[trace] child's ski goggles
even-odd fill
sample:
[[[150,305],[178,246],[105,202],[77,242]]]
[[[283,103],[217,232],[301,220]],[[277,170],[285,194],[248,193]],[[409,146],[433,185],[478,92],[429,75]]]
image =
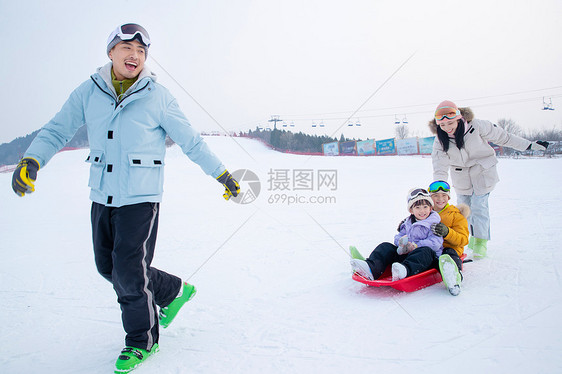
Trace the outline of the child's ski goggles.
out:
[[[133,40],[138,34],[142,42],[147,48],[151,44],[149,35],[147,31],[141,26],[137,24],[131,23],[129,24],[125,24],[115,29],[110,35],[108,39],[108,45],[117,35],[122,41],[126,41]]]
[[[427,190],[420,188],[419,188],[411,191],[408,196],[408,201],[410,201],[415,198],[419,196],[431,197],[429,196],[431,196],[429,192]]]
[[[447,182],[443,181],[436,181],[432,183],[431,183],[428,190],[429,190],[430,193],[435,193],[439,191],[448,192],[450,191],[450,186]]]
[[[454,119],[461,114],[459,109],[454,110],[453,108],[446,107],[444,108],[440,108],[436,111],[435,115],[435,119],[439,121],[441,120],[448,119]]]

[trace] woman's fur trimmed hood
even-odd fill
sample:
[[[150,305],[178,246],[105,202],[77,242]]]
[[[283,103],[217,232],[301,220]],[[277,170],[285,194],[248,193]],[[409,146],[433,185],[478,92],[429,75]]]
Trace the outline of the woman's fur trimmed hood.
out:
[[[466,108],[459,108],[460,111],[463,118],[469,123],[474,119],[474,114],[472,110],[468,107],[464,107]],[[429,120],[428,126],[432,134],[436,135],[437,133],[437,124],[435,118],[433,118],[430,122]]]

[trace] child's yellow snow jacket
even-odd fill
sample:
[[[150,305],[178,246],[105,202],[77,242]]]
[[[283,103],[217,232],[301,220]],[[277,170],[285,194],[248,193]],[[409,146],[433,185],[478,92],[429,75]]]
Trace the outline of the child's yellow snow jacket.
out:
[[[448,204],[444,209],[439,212],[441,218],[441,222],[449,228],[449,233],[444,238],[443,246],[446,248],[452,248],[458,253],[459,257],[464,253],[464,247],[468,244],[469,238],[469,234],[467,218],[470,214],[470,209],[468,205],[464,204],[459,204],[458,207]]]

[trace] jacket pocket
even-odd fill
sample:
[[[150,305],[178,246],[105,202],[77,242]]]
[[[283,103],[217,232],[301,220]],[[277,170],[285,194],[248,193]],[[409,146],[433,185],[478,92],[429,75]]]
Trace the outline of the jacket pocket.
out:
[[[89,155],[86,160],[86,162],[91,164],[90,169],[90,174],[89,179],[88,186],[93,189],[100,189],[102,180],[105,163],[104,155],[103,151],[91,150]]]
[[[486,193],[492,190],[499,180],[499,177],[497,172],[496,165],[486,168],[478,164],[472,167],[476,170],[474,170],[474,175],[472,176],[474,180],[475,189],[475,193],[479,195]]]
[[[459,192],[471,190],[472,186],[470,177],[469,172],[469,168],[465,167],[451,167],[450,171],[451,173],[451,180],[454,188],[459,190]]]
[[[157,195],[163,193],[163,182],[164,158],[162,155],[150,154],[129,154],[129,170],[128,193],[132,195]]]

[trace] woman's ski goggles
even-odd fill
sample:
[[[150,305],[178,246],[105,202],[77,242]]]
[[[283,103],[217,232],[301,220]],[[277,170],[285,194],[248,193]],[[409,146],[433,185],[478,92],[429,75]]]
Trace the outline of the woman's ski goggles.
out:
[[[415,198],[419,196],[431,197],[429,196],[431,196],[429,192],[427,190],[420,188],[419,188],[411,191],[408,196],[408,201],[410,201]]]
[[[453,110],[455,109],[448,107],[444,107],[446,108],[440,108],[436,111],[435,115],[435,119],[439,121],[441,120],[448,119],[454,119],[461,114],[459,109]]]
[[[448,192],[450,192],[450,186],[447,182],[443,181],[436,181],[432,183],[431,183],[428,190],[429,190],[430,193],[435,193],[439,191]]]
[[[133,40],[138,34],[142,43],[148,48],[151,44],[149,35],[147,31],[141,26],[137,24],[131,23],[129,24],[125,24],[115,29],[110,35],[108,39],[108,44],[112,42],[117,35],[122,41],[126,41]]]

